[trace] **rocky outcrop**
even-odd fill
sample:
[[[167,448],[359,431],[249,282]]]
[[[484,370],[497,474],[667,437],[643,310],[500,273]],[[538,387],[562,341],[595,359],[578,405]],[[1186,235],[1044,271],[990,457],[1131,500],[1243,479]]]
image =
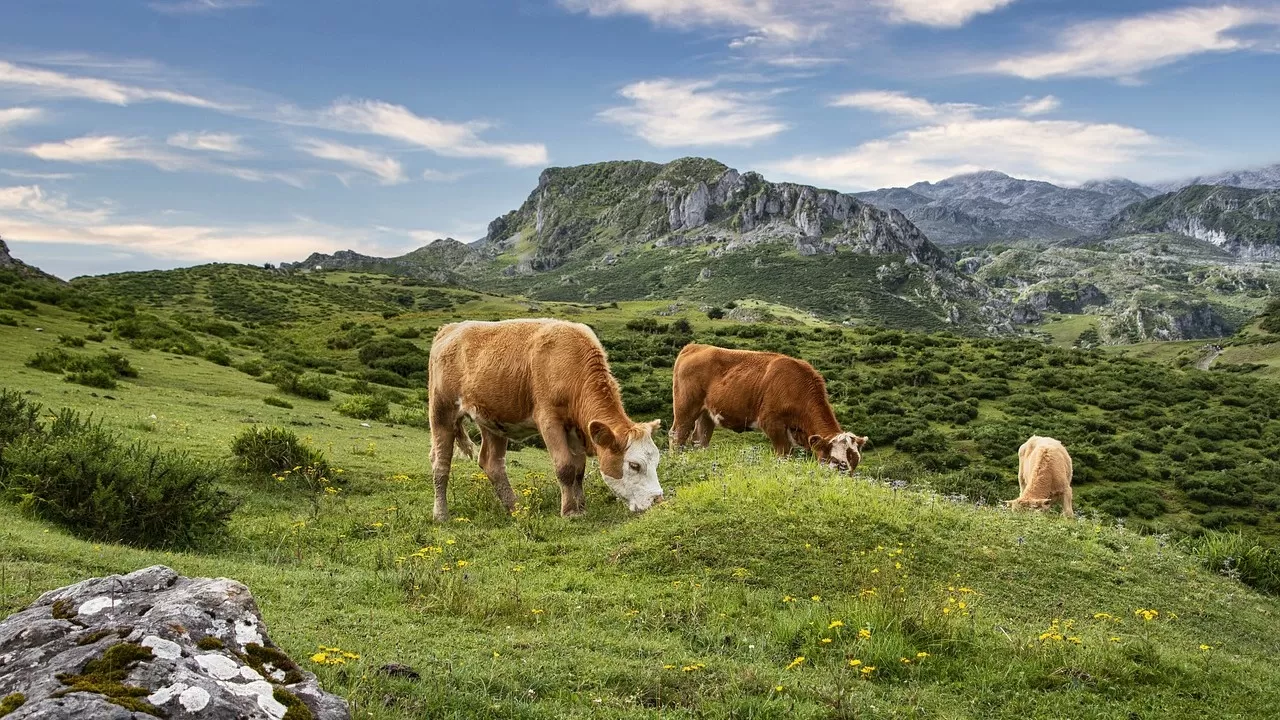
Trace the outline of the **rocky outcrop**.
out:
[[[304,260],[293,263],[281,263],[280,269],[286,271],[318,272],[335,271],[379,273],[408,276],[441,284],[456,284],[459,280],[459,271],[479,259],[479,253],[468,245],[451,238],[442,238],[402,256],[386,258],[365,255],[351,250],[337,251],[331,254],[314,253]]]
[[[1221,186],[1194,185],[1131,206],[1115,217],[1109,226],[1108,235],[1115,237],[1145,233],[1172,233],[1211,243],[1243,259],[1254,260],[1280,260],[1280,192]]]
[[[1100,324],[1100,333],[1104,342],[1111,343],[1204,339],[1229,336],[1236,330],[1235,326],[1212,304],[1203,302],[1173,303],[1163,306],[1145,305],[1135,302],[1129,308],[1112,316],[1103,318]]]
[[[3,239],[0,239],[0,267],[11,267],[17,262],[12,256],[7,245]]]
[[[173,720],[227,718],[273,720],[313,717],[317,720],[350,720],[346,701],[319,688],[315,675],[303,670],[270,641],[261,615],[248,588],[230,579],[185,578],[165,566],[154,566],[125,575],[96,578],[45,593],[29,607],[0,623],[0,698],[20,694],[25,701],[4,720],[151,720],[155,715]]]

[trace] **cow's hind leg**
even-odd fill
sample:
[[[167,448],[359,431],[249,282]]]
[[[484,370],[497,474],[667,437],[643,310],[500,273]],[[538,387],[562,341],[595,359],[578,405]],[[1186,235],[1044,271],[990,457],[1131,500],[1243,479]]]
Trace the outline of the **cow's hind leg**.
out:
[[[509,514],[515,510],[516,502],[516,497],[507,477],[505,462],[505,456],[508,446],[508,438],[481,428],[481,434],[482,442],[479,455],[479,463],[489,480],[497,497]]]
[[[697,419],[694,428],[693,440],[696,445],[704,449],[708,447],[716,427],[715,421],[711,415],[707,410],[703,409]]]
[[[1067,487],[1064,491],[1061,497],[1063,508],[1063,516],[1073,519],[1074,515],[1072,504],[1073,494],[1071,488]]]
[[[434,485],[434,497],[433,518],[438,522],[448,521],[447,492],[456,437],[457,420],[456,409],[448,404],[438,404],[432,403],[429,412],[429,423],[431,435],[431,460]]]
[[[703,411],[702,399],[681,389],[679,385],[674,385],[673,396],[673,422],[670,437],[670,449],[677,449],[685,446],[689,443],[691,434],[696,437],[695,425],[699,420],[700,415]]]

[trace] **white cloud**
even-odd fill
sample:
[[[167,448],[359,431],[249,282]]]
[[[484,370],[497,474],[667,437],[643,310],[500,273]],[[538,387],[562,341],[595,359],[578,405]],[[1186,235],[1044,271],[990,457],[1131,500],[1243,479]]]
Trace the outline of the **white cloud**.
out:
[[[341,100],[318,114],[287,107],[280,109],[275,119],[280,122],[360,134],[377,135],[427,149],[439,155],[453,157],[500,159],[508,165],[521,167],[547,164],[548,157],[545,145],[538,143],[494,143],[480,139],[479,134],[490,127],[489,123],[479,122],[456,123],[416,115],[405,107],[375,100]]]
[[[244,144],[241,136],[229,133],[209,132],[182,132],[171,135],[166,142],[171,146],[189,150],[232,155],[247,155],[251,152]]]
[[[0,59],[0,87],[17,87],[45,97],[77,98],[115,105],[123,106],[138,102],[161,102],[215,110],[227,110],[226,106],[192,95],[172,90],[145,88],[105,79],[71,75],[57,71],[17,65]]]
[[[41,117],[42,111],[37,108],[29,108],[16,107],[10,108],[0,109],[0,132],[12,126],[33,122]]]
[[[603,120],[623,126],[656,147],[727,145],[748,146],[784,131],[788,126],[775,118],[773,110],[764,104],[762,96],[715,89],[712,81],[683,81],[664,78],[634,83],[623,88],[619,94],[632,101],[630,105],[610,108],[598,114]]]
[[[156,11],[167,14],[205,14],[226,10],[253,7],[259,5],[259,0],[175,0],[171,2],[153,2],[148,5]]]
[[[192,171],[224,175],[252,182],[279,182],[296,187],[304,187],[303,178],[294,173],[272,172],[219,164],[202,157],[181,154],[151,142],[148,138],[100,135],[80,137],[56,142],[44,143],[25,148],[25,153],[46,161],[85,164],[124,162],[139,162],[167,172]]]
[[[629,15],[644,17],[655,25],[685,30],[702,27],[718,30],[743,31],[747,34],[730,41],[729,46],[736,49],[755,45],[812,42],[820,39],[855,34],[875,19],[885,19],[894,23],[912,23],[938,27],[958,27],[979,15],[995,11],[1016,0],[558,0],[561,6],[572,12],[579,12],[598,17]]]
[[[301,151],[321,159],[331,160],[349,165],[377,177],[382,185],[391,185],[405,182],[406,178],[401,163],[393,158],[368,149],[317,139],[307,139],[300,142],[297,147]]]
[[[1049,113],[1058,109],[1061,105],[1061,101],[1056,97],[1052,95],[1048,95],[1038,98],[1028,96],[1022,99],[1017,106],[1020,113],[1025,116],[1035,116]]]
[[[49,195],[37,184],[27,186],[0,186],[0,211],[17,211],[38,216],[57,216],[65,221],[78,222],[100,222],[110,215],[109,208],[100,208],[92,210],[83,210],[70,207],[65,197],[61,195]]]
[[[777,67],[792,69],[808,69],[842,62],[840,58],[816,56],[786,55],[765,58],[767,64]]]
[[[902,92],[873,90],[850,93],[836,97],[829,104],[834,107],[851,107],[889,115],[912,121],[933,120],[945,117],[968,117],[981,107],[976,105],[957,103],[936,104],[921,98],[910,96]]]
[[[895,22],[921,24],[936,27],[956,28],[963,25],[976,16],[992,12],[1012,4],[1016,0],[880,0],[889,10],[891,20]]]
[[[1136,127],[1060,120],[1035,120],[1024,117],[980,117],[989,110],[965,104],[966,112],[944,113],[935,110],[941,106],[900,94],[886,93],[881,102],[859,105],[915,120],[919,126],[864,143],[846,151],[827,155],[793,157],[770,165],[772,170],[797,179],[851,189],[864,189],[903,185],[923,180],[935,181],[960,173],[997,169],[1016,176],[1075,184],[1093,178],[1135,173],[1176,155],[1168,143]]]
[[[1093,21],[1068,27],[1058,38],[1055,49],[1000,60],[990,68],[996,72],[1031,79],[1055,77],[1097,77],[1130,78],[1143,71],[1173,63],[1184,58],[1204,53],[1237,51],[1253,47],[1253,41],[1227,34],[1232,30],[1260,24],[1280,25],[1280,14],[1249,8],[1224,6],[1167,10],[1117,20]]]

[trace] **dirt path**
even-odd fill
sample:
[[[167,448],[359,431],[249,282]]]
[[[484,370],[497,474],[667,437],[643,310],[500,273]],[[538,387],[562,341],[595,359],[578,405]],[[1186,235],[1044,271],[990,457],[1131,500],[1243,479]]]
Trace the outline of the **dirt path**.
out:
[[[1219,345],[1210,345],[1206,347],[1208,351],[1205,355],[1196,362],[1196,368],[1200,370],[1207,371],[1223,352],[1224,348]]]

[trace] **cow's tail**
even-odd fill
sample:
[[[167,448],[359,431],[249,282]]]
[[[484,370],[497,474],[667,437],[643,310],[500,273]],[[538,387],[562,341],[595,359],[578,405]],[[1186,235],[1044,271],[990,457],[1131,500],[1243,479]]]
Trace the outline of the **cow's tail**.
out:
[[[463,423],[463,418],[459,417],[456,421],[455,428],[455,442],[458,449],[466,456],[470,459],[475,460],[476,456],[476,449]]]

